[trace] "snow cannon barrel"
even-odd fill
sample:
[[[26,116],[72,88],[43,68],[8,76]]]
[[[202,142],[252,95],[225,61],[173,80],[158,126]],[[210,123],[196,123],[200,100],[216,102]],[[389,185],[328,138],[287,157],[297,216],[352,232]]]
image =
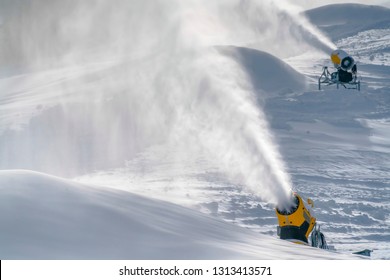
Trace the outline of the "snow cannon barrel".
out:
[[[278,235],[281,239],[290,241],[301,244],[308,244],[308,238],[315,225],[316,220],[310,213],[301,197],[297,193],[293,193],[293,198],[294,202],[292,206],[286,209],[280,209],[276,206],[276,213],[278,220],[279,225],[277,228]],[[310,199],[310,203],[312,203]]]
[[[351,70],[354,64],[355,64],[354,59],[350,56],[344,51],[339,49],[335,50],[331,53],[331,60],[336,68],[339,69],[341,68],[342,70],[347,71]]]

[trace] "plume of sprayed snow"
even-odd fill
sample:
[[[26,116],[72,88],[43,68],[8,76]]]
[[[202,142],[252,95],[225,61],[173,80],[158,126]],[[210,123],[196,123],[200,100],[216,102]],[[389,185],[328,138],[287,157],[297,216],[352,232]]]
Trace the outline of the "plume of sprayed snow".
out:
[[[300,32],[310,44],[314,46],[318,49],[321,50],[327,54],[329,54],[338,47],[315,26],[305,17],[302,14],[303,11],[297,6],[285,0],[282,0],[277,2],[280,8],[290,15],[293,21],[298,24],[298,28],[300,29]]]
[[[86,1],[17,1],[7,7],[9,14],[4,20],[2,34],[7,40],[0,53],[0,60],[4,65],[30,71],[53,68],[85,66],[110,62],[106,69],[91,74],[86,71],[77,80],[65,81],[50,90],[58,96],[60,110],[46,110],[21,133],[10,132],[1,138],[9,151],[24,151],[23,156],[2,157],[1,167],[24,167],[57,173],[64,169],[86,172],[92,168],[108,168],[131,157],[149,145],[167,142],[176,143],[176,156],[184,158],[200,152],[216,162],[232,181],[250,189],[264,200],[276,204],[283,204],[290,199],[291,182],[264,115],[254,99],[249,81],[240,65],[217,51],[213,46],[220,45],[250,46],[270,52],[280,57],[299,53],[310,47],[333,47],[318,31],[291,9],[274,1],[229,0],[223,1],[138,0],[109,2],[104,0]],[[38,147],[33,144],[46,140],[48,134],[52,145]]]

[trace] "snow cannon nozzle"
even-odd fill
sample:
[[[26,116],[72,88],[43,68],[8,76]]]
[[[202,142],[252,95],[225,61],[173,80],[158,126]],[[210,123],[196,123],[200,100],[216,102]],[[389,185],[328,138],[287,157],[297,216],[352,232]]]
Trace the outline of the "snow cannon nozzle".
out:
[[[285,215],[294,213],[297,209],[299,202],[299,201],[295,193],[291,193],[291,197],[286,201],[284,203],[280,203],[280,204],[276,206],[276,211],[281,214]]]
[[[315,226],[316,220],[310,213],[303,200],[297,193],[293,193],[292,198],[292,203],[289,205],[279,205],[275,208],[279,224],[277,228],[278,235],[282,239],[292,241],[298,243],[304,244],[308,244],[308,237],[311,232]],[[310,206],[313,202],[310,200]]]

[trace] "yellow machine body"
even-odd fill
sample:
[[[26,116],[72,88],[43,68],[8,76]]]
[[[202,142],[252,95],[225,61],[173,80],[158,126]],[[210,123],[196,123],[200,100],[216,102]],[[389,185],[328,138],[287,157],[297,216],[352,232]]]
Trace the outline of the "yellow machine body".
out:
[[[278,228],[278,234],[281,239],[289,240],[294,242],[308,244],[308,239],[309,235],[315,226],[316,220],[310,213],[301,197],[298,194],[294,193],[294,205],[289,209],[281,210],[276,207],[276,213],[278,220],[279,225]]]
[[[348,55],[345,51],[337,49],[338,50],[334,50],[331,54],[331,60],[335,65],[339,66],[344,58],[348,56]]]

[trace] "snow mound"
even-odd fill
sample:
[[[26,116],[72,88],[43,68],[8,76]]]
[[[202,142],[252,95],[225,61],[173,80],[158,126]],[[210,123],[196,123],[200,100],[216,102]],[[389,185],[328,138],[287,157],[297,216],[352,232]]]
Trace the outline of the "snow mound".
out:
[[[289,243],[269,236],[262,235],[241,227],[215,219],[193,210],[169,203],[140,196],[127,192],[105,188],[91,187],[44,174],[28,171],[14,170],[0,172],[0,259],[7,259],[337,259],[354,258],[354,257]]]
[[[390,28],[390,9],[380,6],[353,4],[334,4],[324,6],[306,11],[305,13],[309,20],[316,25],[331,37],[331,39],[335,41],[340,39],[358,34],[360,32],[372,29],[383,29]]]
[[[221,52],[232,57],[243,66],[250,78],[254,89],[258,91],[262,91],[262,95],[267,94],[284,93],[294,91],[303,90],[306,85],[306,77],[293,68],[282,60],[266,52],[243,47],[220,47]]]

